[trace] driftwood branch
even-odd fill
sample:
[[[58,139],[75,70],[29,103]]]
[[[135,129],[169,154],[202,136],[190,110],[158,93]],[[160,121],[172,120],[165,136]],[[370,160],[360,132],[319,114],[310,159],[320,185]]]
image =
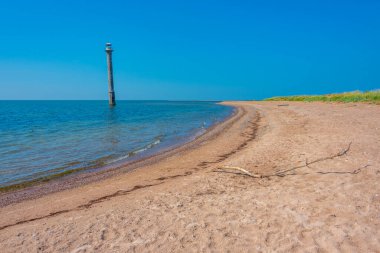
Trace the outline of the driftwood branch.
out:
[[[218,169],[230,170],[237,171],[238,171],[237,173],[235,172],[234,174],[242,174],[255,178],[261,178],[262,176],[257,174],[253,174],[246,170],[240,167],[232,166],[223,166]],[[231,173],[233,173],[232,171]]]
[[[278,173],[273,174],[273,176],[279,176],[288,172],[301,168],[308,167],[309,165],[324,161],[329,160],[336,159],[334,158],[340,157],[347,154],[349,151],[351,147],[352,142],[350,142],[346,148],[334,155],[317,159],[310,162],[306,159],[305,165],[298,166],[293,168],[277,172]]]
[[[255,174],[254,174],[243,168],[235,166],[222,166],[217,169],[219,170],[214,170],[214,172],[220,172],[238,174],[248,176],[254,178],[264,178],[275,177],[275,176],[279,177],[283,177],[289,175],[297,175],[294,173],[290,173],[288,172],[294,171],[301,168],[308,167],[312,164],[318,163],[323,161],[330,160],[346,155],[350,150],[352,142],[350,142],[346,148],[337,153],[337,154],[317,159],[310,162],[306,159],[305,165],[302,165],[298,166],[288,169],[276,172],[277,173],[265,175]],[[322,174],[358,174],[361,170],[370,166],[371,165],[366,165],[352,171],[342,172],[317,172],[315,173]]]
[[[367,164],[367,165],[360,167],[352,171],[335,171],[321,172],[319,171],[315,173],[322,174],[357,174],[359,173],[364,169],[370,166],[370,164]]]

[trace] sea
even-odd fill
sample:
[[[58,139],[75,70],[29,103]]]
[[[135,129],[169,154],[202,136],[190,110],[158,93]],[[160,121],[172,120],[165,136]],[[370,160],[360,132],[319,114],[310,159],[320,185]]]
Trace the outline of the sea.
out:
[[[48,178],[73,172],[78,173],[84,173],[89,170],[105,168],[110,165],[125,163],[134,159],[139,159],[188,142],[205,132],[208,128],[230,116],[234,112],[232,107],[221,105],[216,102],[168,101],[117,101],[116,107],[108,107],[108,101],[0,101],[0,188]]]

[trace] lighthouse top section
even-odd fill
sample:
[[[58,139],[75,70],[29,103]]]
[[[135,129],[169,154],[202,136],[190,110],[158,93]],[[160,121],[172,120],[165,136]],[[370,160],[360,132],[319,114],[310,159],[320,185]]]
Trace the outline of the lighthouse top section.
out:
[[[107,44],[106,42],[106,47],[105,51],[108,52],[112,52],[113,51],[112,46],[112,44],[108,42]]]

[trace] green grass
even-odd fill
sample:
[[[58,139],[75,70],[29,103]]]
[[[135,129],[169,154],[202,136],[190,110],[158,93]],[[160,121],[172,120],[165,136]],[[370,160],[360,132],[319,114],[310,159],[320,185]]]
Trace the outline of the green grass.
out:
[[[264,99],[264,101],[298,101],[311,102],[315,101],[334,102],[366,102],[380,104],[380,90],[373,91],[368,91],[364,92],[358,91],[341,93],[337,94],[315,95],[309,95],[289,96],[285,96],[275,97]]]

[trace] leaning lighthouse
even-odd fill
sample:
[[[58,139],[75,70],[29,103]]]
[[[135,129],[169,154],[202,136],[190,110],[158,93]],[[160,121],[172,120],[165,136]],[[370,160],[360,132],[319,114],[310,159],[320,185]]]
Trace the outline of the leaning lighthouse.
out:
[[[108,86],[109,100],[109,104],[110,106],[114,106],[116,105],[115,100],[115,96],[113,78],[113,72],[112,57],[112,53],[113,51],[111,43],[106,43],[106,49],[105,49],[107,56],[108,75]]]

